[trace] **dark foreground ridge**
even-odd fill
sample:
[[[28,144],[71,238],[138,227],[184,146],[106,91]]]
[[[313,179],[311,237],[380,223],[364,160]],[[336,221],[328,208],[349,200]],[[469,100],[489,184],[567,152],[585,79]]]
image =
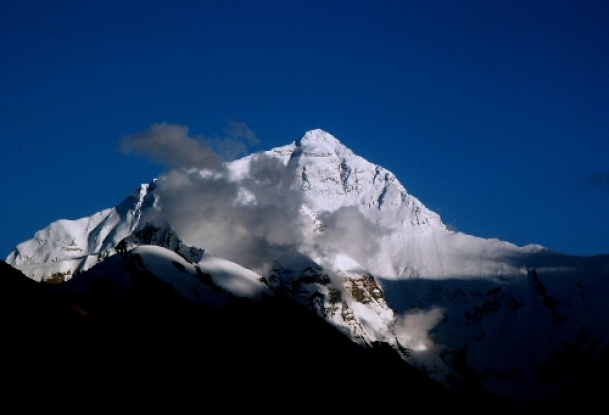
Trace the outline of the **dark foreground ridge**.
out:
[[[406,363],[390,348],[379,345],[369,350],[360,347],[315,315],[281,298],[268,300],[261,305],[239,300],[230,308],[222,310],[209,309],[186,300],[152,275],[138,275],[133,290],[120,297],[101,292],[94,298],[79,299],[60,296],[47,285],[34,282],[2,261],[0,265],[2,337],[4,345],[2,375],[7,399],[17,399],[23,410],[32,405],[48,408],[91,410],[99,407],[146,409],[170,408],[174,410],[223,408],[283,412],[297,409],[327,412],[337,410],[379,411],[411,408],[489,410],[510,407],[510,401],[484,396],[466,398],[443,387]],[[579,401],[581,409],[593,396],[583,385],[559,396],[561,405],[585,397],[586,401]],[[538,409],[547,408],[555,402],[549,400],[535,404]]]

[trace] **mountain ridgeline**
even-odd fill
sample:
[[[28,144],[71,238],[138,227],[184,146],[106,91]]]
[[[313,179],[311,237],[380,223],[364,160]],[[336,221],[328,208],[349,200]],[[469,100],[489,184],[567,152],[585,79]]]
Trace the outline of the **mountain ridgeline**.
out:
[[[154,367],[145,352],[122,353],[123,347],[175,357],[158,363],[176,379],[184,374],[171,372],[188,364],[192,371],[205,371],[208,364],[222,362],[219,377],[237,374],[259,394],[304,393],[304,389],[328,388],[345,405],[345,393],[367,388],[373,395],[429,393],[446,397],[445,402],[482,402],[542,406],[576,399],[594,400],[607,372],[609,348],[609,310],[603,305],[609,296],[609,255],[576,258],[535,245],[519,247],[506,241],[481,238],[449,230],[437,216],[407,191],[391,172],[354,154],[333,136],[321,130],[311,130],[295,142],[212,168],[170,171],[140,187],[119,205],[77,220],[60,220],[39,231],[31,240],[20,243],[5,259],[11,270],[22,273],[59,303],[77,328],[67,333],[86,332],[86,341],[62,348],[61,361],[69,361],[89,348],[98,352],[100,343],[110,352],[109,363],[96,369],[138,367],[139,374]],[[26,342],[44,350],[52,350],[51,334]],[[258,372],[267,372],[273,380],[260,386]],[[28,319],[36,322],[38,313],[29,313]]]

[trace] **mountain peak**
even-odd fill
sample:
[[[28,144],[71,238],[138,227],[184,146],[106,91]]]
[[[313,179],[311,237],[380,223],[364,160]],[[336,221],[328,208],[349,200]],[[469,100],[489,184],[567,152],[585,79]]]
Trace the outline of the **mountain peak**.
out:
[[[329,133],[321,129],[314,129],[306,132],[304,136],[300,140],[301,144],[314,143],[312,142],[319,143],[324,143],[333,145],[340,144],[339,140]]]
[[[329,133],[320,129],[314,129],[306,132],[304,136],[295,142],[296,150],[295,155],[302,156],[325,157],[338,155],[342,156],[349,155],[353,155],[353,152],[343,145],[339,140]]]

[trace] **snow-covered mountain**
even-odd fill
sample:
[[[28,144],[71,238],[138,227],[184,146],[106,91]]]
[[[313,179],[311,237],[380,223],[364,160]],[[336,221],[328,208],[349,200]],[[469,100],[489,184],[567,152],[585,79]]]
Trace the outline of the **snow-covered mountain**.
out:
[[[167,267],[166,271],[155,273],[183,296],[194,301],[218,304],[228,301],[223,295],[252,298],[279,293],[314,312],[364,348],[377,344],[388,345],[407,362],[441,383],[460,390],[480,390],[529,402],[557,392],[593,370],[609,353],[608,311],[603,302],[609,297],[609,255],[576,258],[534,245],[522,247],[495,239],[485,239],[448,230],[439,217],[408,192],[391,172],[354,154],[333,136],[321,130],[312,130],[291,144],[248,156],[214,169],[171,171],[140,187],[117,207],[106,209],[80,220],[58,220],[15,248],[6,261],[37,282],[83,281],[79,274],[94,278],[92,271],[117,257],[117,249],[149,262],[148,267]],[[214,275],[213,269],[220,273],[203,285],[197,275]]]

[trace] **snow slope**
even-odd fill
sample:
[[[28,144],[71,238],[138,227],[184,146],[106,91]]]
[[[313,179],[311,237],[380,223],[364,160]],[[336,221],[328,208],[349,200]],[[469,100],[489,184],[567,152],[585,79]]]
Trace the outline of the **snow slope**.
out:
[[[92,292],[102,284],[115,295],[127,293],[133,286],[133,273],[148,272],[167,284],[176,292],[188,300],[214,308],[230,307],[232,298],[239,297],[259,302],[263,301],[266,296],[273,298],[274,294],[267,285],[259,281],[261,277],[255,273],[236,264],[218,257],[208,252],[203,252],[196,263],[178,253],[156,245],[139,245],[123,255],[115,255],[83,273],[76,275],[68,281],[57,286],[56,291],[74,294]]]

